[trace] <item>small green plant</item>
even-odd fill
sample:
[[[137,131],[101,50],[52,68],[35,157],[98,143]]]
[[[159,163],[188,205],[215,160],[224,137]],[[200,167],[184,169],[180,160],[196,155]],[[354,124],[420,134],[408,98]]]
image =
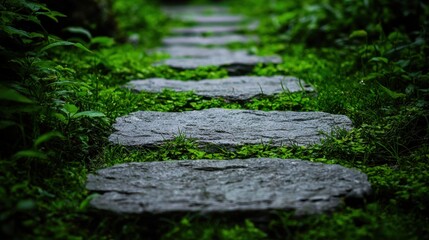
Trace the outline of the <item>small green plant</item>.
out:
[[[202,239],[206,240],[213,239],[220,239],[224,240],[237,239],[249,239],[253,240],[260,239],[266,239],[267,235],[262,231],[255,226],[251,221],[245,220],[243,224],[235,225],[232,227],[228,227],[227,225],[220,223],[213,225],[208,225],[200,224],[187,217],[182,218],[178,224],[172,227],[170,231],[164,235],[162,239],[186,239],[190,240],[195,239]]]

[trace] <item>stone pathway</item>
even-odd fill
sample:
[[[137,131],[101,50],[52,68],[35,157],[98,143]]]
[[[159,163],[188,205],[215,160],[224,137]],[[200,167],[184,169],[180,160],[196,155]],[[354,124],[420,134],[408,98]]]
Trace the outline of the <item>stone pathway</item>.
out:
[[[254,30],[257,28],[257,24],[254,24],[249,26],[245,29],[243,29],[243,27],[239,25],[225,26],[203,26],[189,27],[177,28],[172,30],[172,33],[179,35],[195,35],[214,34],[218,35],[227,34],[231,34],[244,31]]]
[[[244,35],[236,33],[257,29],[258,24],[254,22],[250,24],[242,24],[244,18],[240,16],[228,15],[226,10],[222,8],[212,8],[216,14],[207,16],[203,14],[202,8],[195,8],[197,13],[191,14],[186,14],[187,10],[183,8],[178,8],[178,12],[175,13],[174,16],[180,15],[177,13],[184,13],[181,18],[198,24],[191,27],[173,29],[172,31],[176,36],[166,37],[161,41],[166,47],[159,49],[160,52],[169,54],[172,58],[153,64],[156,66],[166,66],[178,70],[192,70],[200,67],[215,66],[224,68],[232,75],[239,75],[251,72],[254,67],[259,64],[278,64],[282,61],[280,57],[276,56],[269,56],[263,57],[251,55],[244,51],[232,51],[220,46],[223,46],[235,43],[249,43],[258,41],[258,37],[253,35]],[[208,46],[215,46],[215,48],[202,48]]]
[[[257,159],[217,161],[208,160],[131,163],[122,164],[106,169],[99,170],[95,174],[89,175],[87,189],[98,192],[103,194],[92,201],[97,208],[123,214],[166,215],[181,213],[227,214],[236,215],[241,214],[247,217],[266,216],[277,210],[295,211],[296,215],[312,214],[332,211],[345,201],[361,201],[370,191],[370,186],[364,174],[338,165],[331,165],[299,160],[269,159]]]
[[[131,81],[127,86],[129,88],[138,91],[157,92],[161,92],[165,89],[168,89],[181,92],[182,91],[192,91],[199,95],[206,97],[221,97],[228,100],[237,100],[244,101],[260,95],[272,95],[284,92],[294,92],[305,91],[310,92],[314,90],[310,85],[306,84],[301,80],[294,77],[278,76],[268,77],[242,76],[219,79],[213,79],[194,81],[171,80],[158,78]]]
[[[166,6],[162,8],[163,11],[171,17],[174,18],[178,18],[176,19],[182,20],[184,16],[195,15],[214,15],[228,15],[230,10],[226,7],[220,6],[206,5],[204,6]]]
[[[168,37],[163,39],[162,43],[166,45],[176,45],[174,46],[181,45],[187,46],[204,45],[225,45],[235,43],[248,43],[253,42],[258,40],[258,38],[254,36],[247,36],[236,34],[228,34],[230,35],[212,36],[206,36],[208,37],[200,36],[189,36],[181,37],[183,36]]]
[[[198,24],[213,25],[211,24],[222,25],[239,24],[245,20],[242,16],[230,15],[223,14],[221,15],[208,15],[210,16],[202,15],[186,15],[181,18],[185,21],[193,22],[197,22]]]
[[[174,46],[170,46],[159,48],[158,51],[165,53],[169,55],[174,58],[184,58],[188,57],[197,58],[208,58],[216,56],[222,56],[226,57],[230,56],[232,57],[237,56],[241,56],[245,57],[249,55],[246,51],[239,50],[235,51],[232,51],[226,48],[220,47],[212,48],[189,46],[176,46],[172,45]]]
[[[148,217],[192,213],[219,215],[268,217],[275,211],[293,211],[297,215],[303,215],[330,212],[350,202],[363,203],[371,188],[365,174],[341,166],[309,162],[304,160],[257,158],[253,159],[217,160],[188,160],[161,162],[127,163],[100,170],[88,176],[87,189],[102,194],[90,201],[92,207],[122,214],[137,214]],[[198,111],[168,112],[140,111],[118,118],[113,126],[115,130],[108,139],[113,143],[128,146],[151,147],[160,145],[182,134],[193,139],[201,145],[212,145],[232,148],[247,144],[269,144],[273,146],[293,145],[306,146],[319,143],[332,131],[338,129],[350,130],[353,124],[347,116],[318,112],[263,111],[216,109]],[[226,45],[232,42],[255,41],[257,37],[236,34],[242,31],[236,26],[242,26],[243,16],[229,15],[225,7],[205,7],[164,8],[175,18],[186,16],[186,21],[194,21],[195,27],[174,29],[173,34],[181,35],[163,39],[164,47],[157,50],[169,54],[171,58],[154,64],[168,66],[178,70],[194,69],[203,66],[215,66],[227,69],[231,76],[251,72],[254,66],[260,64],[280,64],[282,59],[277,56],[263,57],[250,55],[245,51],[232,51],[224,47],[207,48],[203,45]],[[198,81],[183,81],[171,79],[146,79],[132,81],[126,86],[137,91],[159,92],[166,88],[176,91],[192,91],[204,97],[220,97],[230,100],[247,101],[258,95],[273,95],[285,91],[314,91],[312,87],[297,78],[284,76],[267,77],[237,76],[220,79],[210,79]]]
[[[185,134],[189,138],[196,139],[198,143],[230,147],[252,144],[270,144],[275,146],[290,145],[306,146],[320,142],[325,136],[322,132],[329,133],[336,128],[351,130],[351,121],[345,116],[319,112],[264,111],[246,110],[232,110],[215,108],[201,111],[169,112],[140,111],[117,119],[113,127],[117,130],[108,138],[112,143],[128,146],[134,146],[147,147],[160,145],[166,141],[172,140],[181,134]]]
[[[259,64],[274,64],[281,63],[281,59],[278,57],[263,57],[246,55],[242,56],[232,55],[230,56],[216,56],[205,58],[174,58],[165,60],[155,65],[156,66],[168,66],[171,68],[178,70],[190,70],[202,67],[216,66],[218,67],[225,68],[229,73],[233,75],[242,74],[246,73],[251,72],[254,67]]]

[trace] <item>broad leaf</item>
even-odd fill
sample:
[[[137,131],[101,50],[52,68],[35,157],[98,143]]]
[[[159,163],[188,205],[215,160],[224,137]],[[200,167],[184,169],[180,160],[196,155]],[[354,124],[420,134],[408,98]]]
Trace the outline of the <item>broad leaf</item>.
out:
[[[71,117],[73,118],[88,117],[92,118],[99,117],[105,117],[105,114],[101,113],[102,112],[92,111],[84,111],[82,112],[77,113]]]
[[[90,53],[94,53],[93,52],[80,43],[75,43],[74,46],[83,50]]]
[[[57,119],[64,123],[67,123],[67,119],[66,116],[65,116],[62,114],[58,113],[54,113],[53,116]]]
[[[75,43],[67,41],[56,41],[58,42],[51,43],[42,48],[40,51],[42,51],[42,52],[54,47],[63,46],[71,46],[75,44]]]
[[[62,110],[66,113],[72,115],[77,113],[79,109],[76,105],[72,104],[70,104],[66,103],[66,105],[65,103]]]
[[[36,150],[32,150],[30,149],[28,150],[24,150],[20,151],[15,154],[14,154],[13,158],[17,159],[26,158],[33,158],[42,159],[44,160],[48,158],[48,156],[44,153],[40,151]]]
[[[92,194],[88,196],[80,203],[79,208],[81,210],[83,210],[87,208],[92,200],[93,199],[98,196],[100,195],[96,193],[95,193],[93,194]]]
[[[49,11],[47,12],[36,12],[36,15],[43,15],[55,21],[55,22],[59,22],[58,21],[57,17],[65,17],[67,16],[59,12],[55,11]]]
[[[79,27],[69,27],[64,30],[65,31],[84,35],[89,39],[93,38],[92,37],[91,33],[87,30],[85,28]]]
[[[349,38],[366,38],[368,34],[367,33],[365,30],[355,30],[357,31],[353,31],[349,36]]]
[[[395,99],[402,98],[406,96],[404,93],[399,93],[391,90],[380,84],[379,85],[384,92],[388,94],[391,98]]]
[[[31,38],[31,34],[28,32],[23,30],[17,29],[11,26],[6,26],[5,28],[4,26],[4,31],[8,34],[12,36],[15,35],[22,37],[24,37]]]
[[[80,43],[75,43],[67,41],[56,41],[56,42],[49,44],[44,47],[40,50],[42,52],[54,47],[65,46],[74,46],[88,52],[92,53],[92,51],[91,51]]]
[[[26,103],[33,103],[33,101],[19,93],[15,90],[13,89],[0,86],[0,100],[5,100],[17,102]]]
[[[37,38],[35,37],[41,38],[45,37],[43,34],[35,32],[30,32],[30,37],[33,38]]]
[[[100,45],[103,47],[110,47],[114,45],[115,44],[115,40],[113,38],[103,36],[97,37],[96,37],[90,40],[91,45],[99,44]]]
[[[389,60],[387,58],[381,57],[374,57],[370,59],[369,62],[382,62],[386,64],[388,64]]]
[[[405,68],[409,66],[411,61],[409,59],[405,60],[406,59],[400,59],[402,60],[398,60],[398,61],[394,63],[397,65],[401,67],[401,68]]]
[[[64,137],[60,132],[56,131],[53,131],[46,133],[40,136],[36,139],[34,143],[34,147],[36,148],[41,144],[50,140],[53,138],[64,138]]]

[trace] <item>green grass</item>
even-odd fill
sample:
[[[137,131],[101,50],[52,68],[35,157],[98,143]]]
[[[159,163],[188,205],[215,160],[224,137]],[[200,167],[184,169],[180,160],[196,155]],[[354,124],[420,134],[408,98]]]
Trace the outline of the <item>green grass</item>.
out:
[[[245,48],[259,55],[280,54],[285,62],[280,65],[257,66],[250,75],[262,76],[289,75],[303,79],[317,89],[317,93],[282,93],[272,97],[260,96],[246,102],[202,97],[190,92],[135,93],[121,86],[130,80],[157,77],[184,80],[213,79],[228,76],[225,70],[212,67],[180,72],[164,67],[154,67],[150,65],[166,56],[147,54],[147,49],[155,46],[170,27],[181,23],[172,23],[159,13],[157,6],[151,0],[132,4],[117,0],[116,7],[120,30],[119,39],[100,37],[84,40],[78,38],[65,42],[44,32],[43,28],[26,29],[21,22],[34,24],[33,15],[48,15],[55,18],[57,13],[22,2],[5,1],[2,11],[22,14],[19,22],[14,14],[6,14],[1,26],[5,31],[0,37],[6,44],[1,47],[3,82],[0,86],[1,116],[0,126],[2,150],[0,156],[0,233],[8,239],[299,239],[429,239],[428,201],[429,195],[428,95],[429,91],[427,20],[417,15],[421,29],[409,31],[402,24],[393,30],[394,17],[405,17],[388,7],[400,1],[379,1],[350,5],[348,1],[332,1],[270,2],[247,0],[233,9],[261,20],[261,25],[257,32],[263,40],[259,43],[230,46],[234,48]],[[119,216],[92,210],[88,205],[93,195],[85,190],[86,175],[98,169],[126,162],[164,161],[182,159],[243,159],[252,157],[294,158],[355,168],[367,174],[373,188],[373,195],[363,207],[341,209],[335,213],[295,219],[291,213],[279,212],[267,222],[191,215],[168,219],[146,219],[133,216]],[[213,146],[202,148],[184,135],[152,149],[119,147],[107,142],[115,118],[140,110],[163,111],[182,111],[206,109],[214,107],[237,109],[320,111],[346,115],[352,119],[355,128],[349,132],[340,131],[330,134],[321,144],[308,147],[275,147],[265,144],[226,149]],[[123,43],[120,38],[138,31],[142,40],[139,46]],[[383,21],[377,22],[379,16],[360,14],[369,7],[384,8]],[[427,14],[427,5],[415,5],[413,0],[406,8]],[[347,7],[342,13],[331,6]],[[128,17],[130,7],[134,18]]]

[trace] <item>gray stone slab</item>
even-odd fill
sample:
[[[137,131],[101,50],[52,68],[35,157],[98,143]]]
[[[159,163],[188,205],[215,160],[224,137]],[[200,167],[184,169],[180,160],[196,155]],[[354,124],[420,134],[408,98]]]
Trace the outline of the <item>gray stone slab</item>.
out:
[[[170,112],[140,111],[126,116],[117,118],[113,126],[116,131],[109,136],[109,141],[118,144],[128,146],[143,146],[147,147],[158,146],[182,134],[189,138],[195,139],[200,145],[215,145],[229,148],[249,144],[270,144],[274,146],[289,145],[307,145],[316,144],[326,137],[322,132],[329,133],[335,129],[351,129],[352,123],[350,119],[342,115],[337,115],[321,112],[264,111],[248,110],[234,110],[214,108],[200,111]]]
[[[160,48],[156,51],[165,53],[175,58],[189,57],[198,58],[217,57],[221,56],[228,57],[233,56],[237,57],[241,56],[245,57],[250,55],[245,51],[232,51],[226,48],[218,47],[214,48],[210,48],[190,46],[170,46],[166,47]]]
[[[248,31],[252,31],[256,30],[259,25],[257,22],[253,22],[255,23],[244,25],[238,25],[218,26],[214,25],[200,26],[184,27],[176,28],[172,29],[171,32],[176,35],[183,35],[187,36],[198,35],[203,35],[214,34],[219,35],[226,34],[230,34]]]
[[[190,70],[202,67],[215,66],[223,68],[227,70],[230,74],[234,75],[246,73],[251,72],[254,67],[259,64],[278,64],[282,62],[281,58],[276,56],[265,57],[246,55],[240,56],[235,55],[231,56],[220,56],[205,58],[175,58],[164,60],[154,64],[154,66],[167,66],[175,69],[182,70]]]
[[[194,14],[196,15],[183,15],[179,18],[182,20],[190,22],[193,22],[199,25],[220,25],[237,24],[241,23],[246,19],[242,16],[234,15],[221,14],[217,15],[200,15]]]
[[[248,43],[258,41],[258,38],[255,36],[248,36],[233,34],[228,35],[218,36],[209,36],[205,37],[201,36],[190,36],[178,37],[180,36],[172,37],[167,37],[162,40],[163,45],[183,45],[188,46],[209,45],[225,45],[235,43]]]
[[[220,214],[236,216],[268,217],[276,211],[292,211],[297,215],[307,215],[334,211],[345,203],[356,202],[363,203],[366,196],[370,194],[371,188],[366,175],[360,172],[337,165],[331,165],[299,160],[267,159],[231,160],[188,160],[161,162],[127,163],[100,170],[88,176],[86,188],[91,191],[102,193],[91,201],[91,206],[100,209],[122,214],[135,214],[153,216],[194,213],[203,214]]]
[[[237,32],[245,30],[245,28],[244,27],[236,26],[197,26],[193,27],[189,27],[175,28],[170,31],[174,34],[187,35],[195,35],[210,34],[208,33],[215,34],[223,34],[227,33],[228,34]]]
[[[196,81],[191,81],[169,80],[160,78],[156,78],[130,81],[127,85],[128,88],[139,91],[156,92],[161,92],[165,89],[170,89],[176,91],[193,91],[198,95],[209,97],[222,97],[231,100],[247,100],[256,96],[263,95],[274,95],[286,91],[290,92],[309,91],[313,91],[313,89],[302,81],[294,77],[280,76],[266,77],[244,76],[240,76],[238,77],[231,77],[220,79],[212,79]]]

